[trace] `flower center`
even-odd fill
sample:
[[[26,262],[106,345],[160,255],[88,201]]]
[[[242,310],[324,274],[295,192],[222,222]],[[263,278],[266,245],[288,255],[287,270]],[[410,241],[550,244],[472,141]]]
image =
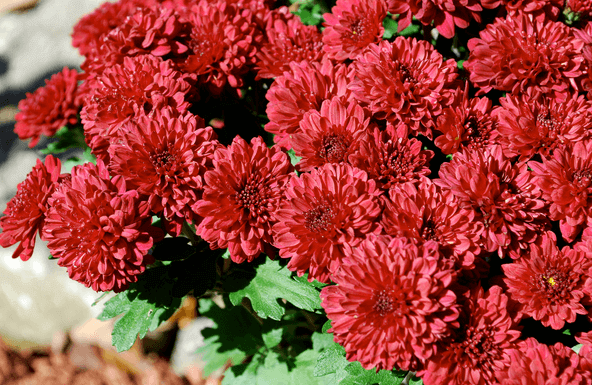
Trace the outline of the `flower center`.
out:
[[[247,182],[241,191],[236,192],[235,198],[238,204],[249,211],[252,214],[260,215],[265,211],[268,201],[268,189],[264,187],[262,181],[257,177],[252,177]]]
[[[404,64],[397,62],[398,64],[398,70],[399,76],[402,82],[405,83],[410,83],[414,84],[418,82],[417,81],[413,76],[411,72],[408,67]]]
[[[573,180],[577,186],[578,187],[583,189],[589,187],[592,180],[592,175],[589,170],[578,170],[580,171],[576,171],[573,175]]]
[[[569,276],[565,272],[555,268],[548,268],[542,274],[538,274],[535,278],[535,284],[540,293],[551,299],[559,300],[568,297],[571,290],[572,282]]]
[[[358,19],[351,23],[349,28],[351,32],[349,38],[357,45],[363,45],[367,44],[369,38],[373,32],[373,25],[368,20],[364,18],[365,19]]]
[[[395,309],[395,301],[392,297],[393,291],[391,290],[384,290],[377,292],[375,292],[372,301],[374,302],[373,309],[376,312],[382,317],[388,314],[393,312]]]
[[[332,219],[337,215],[328,204],[321,204],[315,208],[306,212],[304,215],[305,219],[305,227],[309,230],[313,232],[327,232],[332,223]]]
[[[350,143],[344,135],[340,134],[331,134],[323,137],[320,150],[319,151],[319,157],[320,157],[330,163],[338,163],[344,161],[345,156],[348,150]]]
[[[438,241],[439,239],[436,232],[436,224],[430,219],[428,219],[424,224],[421,230],[421,237],[425,240],[431,240]]]
[[[176,162],[175,156],[169,153],[168,149],[164,149],[164,150],[150,154],[150,160],[158,173],[165,173],[169,172]]]
[[[489,134],[485,125],[481,123],[478,117],[472,115],[467,117],[464,125],[465,131],[469,141],[469,145],[473,147],[482,148],[487,146]]]
[[[493,342],[493,330],[491,326],[486,326],[478,329],[473,326],[470,326],[465,329],[465,336],[464,340],[460,345],[460,347],[464,352],[470,362],[464,362],[465,366],[472,366],[475,368],[480,368],[488,364],[488,366],[500,355],[497,347]]]

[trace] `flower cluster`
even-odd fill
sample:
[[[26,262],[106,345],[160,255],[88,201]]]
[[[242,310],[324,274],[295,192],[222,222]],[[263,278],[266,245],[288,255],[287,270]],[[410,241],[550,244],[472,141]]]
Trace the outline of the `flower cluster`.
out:
[[[592,319],[592,25],[583,21],[592,14],[586,2],[495,0],[336,0],[325,10],[323,29],[304,23],[280,2],[253,0],[121,0],[103,5],[74,27],[73,43],[84,57],[83,72],[65,69],[20,103],[15,132],[35,146],[41,135],[52,136],[62,125],[70,129],[77,123],[96,162],[79,165],[62,175],[60,161],[52,156],[38,162],[0,217],[0,246],[18,245],[13,257],[31,258],[37,233],[72,278],[98,291],[124,291],[154,263],[153,248],[166,237],[186,237],[199,249],[228,249],[230,262],[253,266],[269,255],[297,275],[325,284],[320,295],[335,341],[344,347],[347,359],[359,361],[365,369],[412,370],[426,384],[489,384],[590,383],[590,330],[577,330],[584,346],[579,356],[563,344],[548,345],[533,336],[527,325],[566,331]],[[415,22],[418,30],[384,39],[388,16],[397,19],[399,32]]]

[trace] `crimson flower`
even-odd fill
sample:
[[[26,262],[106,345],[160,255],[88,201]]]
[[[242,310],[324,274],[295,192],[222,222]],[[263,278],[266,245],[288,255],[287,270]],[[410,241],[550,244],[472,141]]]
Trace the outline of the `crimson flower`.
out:
[[[440,34],[446,38],[450,39],[454,37],[455,33],[455,27],[467,28],[473,19],[481,23],[480,13],[484,7],[491,9],[497,7],[499,1],[471,0],[386,0],[389,12],[394,15],[399,15],[398,27],[398,31],[401,32],[411,24],[413,16],[420,20],[424,25],[434,25]]]
[[[261,137],[253,138],[250,144],[238,136],[228,148],[220,148],[214,153],[213,168],[205,173],[205,186],[202,200],[195,203],[194,211],[204,219],[197,228],[196,233],[209,243],[212,249],[228,247],[233,262],[241,263],[245,261],[251,261],[262,253],[273,257],[276,253],[271,246],[273,242],[271,234],[272,225],[276,222],[275,213],[280,204],[283,192],[293,169],[288,156],[277,147],[268,148]]]
[[[311,110],[320,110],[323,101],[337,96],[346,98],[350,95],[347,89],[348,79],[348,68],[344,65],[335,65],[329,60],[324,60],[320,63],[304,61],[300,63],[290,62],[290,71],[276,78],[266,94],[268,102],[266,112],[270,122],[265,125],[265,130],[270,133],[275,134],[274,141],[284,148],[291,148],[290,139],[292,134],[296,133],[305,113]]]
[[[498,143],[502,145],[505,154],[510,157],[520,156],[519,160],[526,161],[536,154],[546,157],[550,156],[556,148],[565,146],[570,143],[575,143],[590,136],[590,131],[592,127],[592,103],[576,93],[563,100],[541,94],[530,96],[526,94],[514,95],[507,95],[500,99],[501,107],[495,109],[494,114],[499,120],[495,135]]]
[[[382,23],[387,14],[386,4],[384,0],[337,0],[336,5],[332,8],[331,13],[325,13],[323,17],[325,21],[323,35],[324,50],[327,52],[329,57],[338,61],[343,61],[347,59],[354,59],[359,54],[370,44],[380,42],[384,33],[384,28]]]
[[[280,249],[279,253],[282,258],[290,258],[287,268],[302,275],[307,271],[309,280],[315,279],[321,282],[329,282],[330,275],[340,267],[345,257],[345,250],[355,247],[370,233],[380,231],[377,220],[381,212],[381,207],[378,198],[380,191],[373,180],[369,180],[365,172],[346,164],[326,164],[306,174],[292,176],[285,191],[285,196],[276,214],[276,222],[272,228],[274,245]]]
[[[479,93],[485,93],[492,89],[510,92],[514,94],[526,93],[529,89],[563,99],[567,97],[569,90],[575,86],[575,79],[581,75],[583,59],[580,52],[584,43],[574,37],[569,27],[562,23],[546,20],[533,20],[532,16],[521,13],[504,18],[498,18],[481,32],[479,38],[469,39],[468,46],[470,53],[469,59],[464,63],[464,67],[470,74],[470,81],[481,89]]]
[[[500,2],[504,5],[507,11],[511,16],[524,11],[525,14],[532,14],[537,19],[541,20],[546,19],[556,21],[564,6],[564,0],[501,0]]]
[[[435,129],[443,134],[435,138],[434,143],[446,155],[453,154],[464,148],[478,148],[482,149],[494,143],[492,136],[492,132],[497,125],[497,118],[491,114],[492,106],[491,100],[487,98],[469,98],[468,84],[465,84],[464,90],[459,90],[455,93],[455,97],[450,106],[444,109],[441,114],[437,119]]]
[[[565,246],[561,251],[557,247],[554,233],[548,231],[537,244],[530,244],[530,253],[526,253],[518,260],[502,266],[505,276],[504,281],[508,287],[508,292],[512,299],[522,304],[522,311],[543,324],[557,330],[563,328],[566,322],[571,323],[575,322],[577,314],[589,314],[582,304],[584,296],[588,300],[592,292],[592,262],[584,250],[575,250]]]
[[[136,282],[137,278],[154,259],[147,253],[154,243],[162,238],[161,230],[151,225],[151,216],[140,214],[138,193],[134,190],[127,191],[123,177],[117,176],[111,179],[107,170],[102,161],[98,160],[96,165],[89,163],[74,167],[71,172],[71,180],[59,186],[49,200],[49,208],[42,234],[48,242],[48,247],[60,266],[67,267],[69,277],[96,291],[110,291],[119,292],[125,290],[131,282]]]
[[[516,259],[528,248],[528,244],[534,242],[540,233],[550,227],[546,203],[540,197],[540,192],[534,183],[532,174],[525,163],[514,165],[503,154],[500,146],[493,146],[486,151],[468,150],[456,154],[450,163],[442,164],[439,173],[440,179],[434,180],[439,186],[452,190],[465,207],[474,209],[477,213],[476,220],[482,223],[484,227],[483,238],[484,248],[491,252],[497,251],[501,258],[507,254]]]
[[[32,255],[38,232],[41,236],[47,212],[47,202],[53,191],[60,175],[61,161],[49,154],[43,164],[39,159],[31,172],[27,175],[26,179],[17,186],[17,193],[8,203],[3,215],[0,219],[0,227],[2,231],[0,235],[0,246],[8,247],[20,242],[12,256],[14,258],[20,257],[23,261],[27,261]]]
[[[167,222],[171,222],[171,232],[179,234],[184,221],[198,222],[200,218],[195,218],[193,207],[201,197],[204,185],[204,173],[211,167],[214,151],[220,146],[216,139],[216,135],[211,127],[205,127],[202,119],[189,113],[180,116],[168,108],[151,115],[140,114],[135,121],[124,126],[125,131],[122,135],[122,140],[112,144],[109,149],[111,159],[109,167],[113,174],[123,176],[126,180],[127,188],[136,190],[142,198],[146,198],[149,209],[154,215],[162,215]]]
[[[458,326],[459,308],[456,302],[456,296],[451,289],[455,276],[452,266],[440,257],[436,243],[428,242],[420,247],[403,238],[381,237],[368,238],[353,250],[352,263],[342,265],[331,278],[338,284],[324,287],[321,292],[322,305],[332,323],[329,332],[334,334],[334,340],[345,348],[347,360],[358,360],[365,369],[391,369],[416,370],[428,359],[438,359],[437,343],[451,334],[452,330]]]
[[[433,360],[429,360],[424,371],[417,373],[423,380],[425,384],[453,384],[484,385],[494,383],[496,373],[509,366],[511,349],[515,347],[516,341],[520,334],[508,310],[508,298],[499,286],[493,286],[486,292],[480,287],[472,290],[469,297],[463,305],[463,311],[459,317],[460,327],[452,335],[449,340],[442,342],[437,356]]]
[[[495,375],[500,384],[517,385],[552,385],[556,384],[577,385],[590,383],[590,373],[579,369],[580,356],[571,349],[558,342],[554,345],[550,346],[540,343],[533,337],[520,342],[516,348],[510,350],[510,365],[502,370],[497,371]]]
[[[89,79],[85,82],[89,91],[87,100],[81,112],[81,118],[85,131],[86,139],[96,156],[108,162],[109,158],[108,149],[110,143],[115,142],[115,138],[120,136],[120,130],[123,125],[143,113],[150,114],[167,106],[174,109],[179,113],[186,112],[190,105],[187,100],[190,86],[183,78],[182,73],[174,69],[172,62],[150,55],[141,55],[133,57],[124,57],[122,64],[116,64],[108,68],[100,75],[93,79]]]
[[[404,184],[389,190],[389,199],[384,199],[385,206],[381,220],[382,227],[385,233],[397,237],[405,237],[420,244],[430,241],[436,242],[443,257],[453,260],[456,268],[470,269],[474,268],[475,257],[479,255],[481,251],[479,247],[480,235],[483,230],[481,223],[474,221],[475,214],[473,210],[463,208],[460,202],[450,190],[444,190],[426,179],[416,185],[409,183]]]
[[[377,119],[384,119],[394,124],[401,122],[408,125],[413,133],[419,133],[431,139],[435,120],[442,112],[443,108],[450,104],[451,90],[456,87],[457,67],[453,59],[444,61],[442,55],[428,42],[399,36],[392,43],[384,40],[377,44],[370,44],[364,52],[358,55],[354,63],[355,71],[355,79],[349,87],[356,98],[362,102]]]
[[[355,102],[344,104],[339,97],[323,101],[320,111],[312,110],[305,114],[300,124],[300,130],[292,135],[291,141],[295,154],[303,159],[296,165],[300,171],[309,171],[326,163],[337,163],[348,162],[348,157],[358,149],[362,140],[366,138],[366,131],[369,125],[369,119],[365,118],[363,109]]]
[[[266,40],[261,46],[257,55],[257,62],[256,67],[257,75],[255,79],[281,77],[285,71],[290,71],[290,63],[303,61],[312,62],[320,62],[324,56],[323,49],[322,36],[316,26],[305,26],[298,17],[291,13],[287,7],[283,6],[275,10],[271,11],[265,29]]]
[[[528,164],[536,177],[535,181],[542,191],[542,197],[550,204],[549,215],[551,220],[565,220],[562,230],[563,237],[572,242],[582,226],[590,215],[590,208],[592,204],[592,140],[584,140],[576,143],[572,146],[557,149],[551,156],[542,158],[542,163],[531,161]]]
[[[392,125],[388,124],[385,131],[381,131],[376,126],[359,145],[359,150],[350,156],[349,160],[351,164],[367,172],[370,178],[375,180],[379,187],[386,190],[401,183],[410,182],[416,182],[425,178],[430,174],[429,163],[433,156],[432,150],[422,150],[422,144],[418,139],[408,137],[408,128],[402,124],[395,129]]]
[[[77,70],[64,67],[62,71],[56,74],[52,75],[50,79],[45,81],[46,85],[37,89],[34,93],[27,93],[26,98],[20,101],[18,105],[19,112],[15,116],[16,123],[14,130],[21,140],[32,138],[29,148],[36,146],[40,139],[41,135],[52,136],[63,126],[76,124],[78,120],[78,112],[81,106],[81,101],[77,92]]]

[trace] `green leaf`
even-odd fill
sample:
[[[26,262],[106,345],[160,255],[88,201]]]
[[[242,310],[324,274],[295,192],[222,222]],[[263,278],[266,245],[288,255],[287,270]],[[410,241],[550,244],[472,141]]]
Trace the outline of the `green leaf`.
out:
[[[412,24],[399,33],[400,36],[404,36],[408,37],[413,35],[419,32],[420,30],[420,26],[416,24]]]
[[[263,334],[262,337],[266,347],[270,349],[276,346],[281,342],[283,333],[283,328],[278,328],[280,329],[274,329],[268,332]]]
[[[96,158],[91,152],[89,147],[82,153],[81,157],[74,156],[67,159],[62,165],[62,172],[69,173],[73,167],[81,165],[85,163],[90,162],[96,164]]]
[[[457,63],[458,68],[462,70],[463,68],[464,62],[467,60],[458,60]]]
[[[295,155],[295,151],[292,149],[291,149],[287,151],[287,153],[290,159],[292,165],[295,166],[299,163],[302,158]]]
[[[257,267],[255,276],[246,287],[230,294],[230,300],[234,306],[241,303],[242,299],[246,297],[250,299],[253,309],[257,312],[258,316],[264,319],[269,317],[275,320],[280,320],[285,313],[285,308],[278,303],[278,299],[284,299],[301,309],[309,311],[313,311],[321,308],[320,303],[320,299],[318,290],[306,284],[294,280],[291,276],[291,272],[286,268],[280,267],[279,262],[268,259],[265,263]]]
[[[326,349],[334,345],[333,336],[333,334],[325,333],[315,333],[317,332],[313,333],[311,339],[312,339],[313,349],[316,350],[321,351]]]
[[[232,365],[239,365],[247,356],[254,355],[264,344],[261,334],[261,326],[247,310],[239,306],[222,309],[208,299],[199,299],[199,313],[213,321],[216,326],[202,330],[205,345],[198,349],[198,353],[203,354],[203,359],[205,363],[204,372],[205,376],[209,376],[214,371],[226,365],[229,360]]]
[[[345,349],[337,343],[334,343],[333,346],[327,348],[323,351],[320,354],[314,369],[314,375],[318,377],[325,376],[329,374],[333,374],[345,368],[349,363],[345,357]]]
[[[384,33],[382,38],[387,40],[391,38],[392,36],[396,35],[398,27],[398,23],[389,16],[387,16],[383,21]]]
[[[583,345],[584,344],[578,344],[574,346],[573,345],[572,350],[575,352],[579,354],[579,352],[581,349]]]
[[[325,7],[325,5],[318,0],[306,0],[302,1],[296,1],[299,5],[297,9],[294,13],[296,15],[300,18],[303,24],[308,25],[321,25],[323,21],[323,14],[330,11]]]
[[[327,284],[319,282],[315,280],[314,280],[310,282],[308,280],[308,273],[306,273],[301,276],[295,276],[294,279],[299,282],[303,283],[316,288],[322,288],[326,286],[327,286]]]
[[[132,347],[138,336],[143,339],[148,330],[154,330],[174,314],[181,303],[181,298],[175,298],[171,295],[173,282],[168,276],[165,267],[151,268],[140,276],[137,282],[131,285],[129,289],[112,298],[106,303],[103,312],[99,315],[98,320],[106,320],[125,313],[115,324],[112,334],[112,342],[118,352],[128,350]]]
[[[367,370],[362,367],[360,363],[356,361],[349,364],[345,369],[348,374],[349,375],[338,383],[341,385],[364,385],[368,384],[389,385],[400,385],[402,382],[407,372],[395,372],[384,370],[380,370],[378,373],[374,370]]]
[[[62,153],[71,148],[88,148],[85,141],[84,132],[82,126],[73,126],[75,127],[64,126],[58,130],[54,136],[57,140],[48,144],[46,148],[41,150],[41,153],[46,154],[55,154]]]

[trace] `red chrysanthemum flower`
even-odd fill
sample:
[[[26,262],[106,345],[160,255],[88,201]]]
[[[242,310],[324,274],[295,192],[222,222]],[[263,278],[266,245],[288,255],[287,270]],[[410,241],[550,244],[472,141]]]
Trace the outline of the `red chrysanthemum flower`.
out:
[[[38,232],[41,236],[47,211],[47,202],[54,190],[60,174],[61,165],[60,160],[50,155],[45,158],[45,164],[38,160],[32,171],[27,175],[26,179],[17,186],[17,193],[8,203],[3,215],[0,219],[0,227],[2,231],[0,235],[0,246],[8,247],[20,242],[12,256],[14,258],[20,257],[23,261],[27,261],[32,255]]]
[[[482,6],[486,8],[495,8],[498,2],[485,1],[473,0],[386,0],[388,7],[388,11],[392,14],[399,15],[398,27],[398,31],[401,32],[410,25],[414,16],[425,25],[434,25],[440,34],[450,40],[455,34],[455,27],[463,28],[467,28],[473,19],[481,23],[480,13],[482,10]]]
[[[326,163],[337,163],[348,162],[349,155],[358,150],[361,140],[367,137],[366,132],[369,125],[369,119],[365,117],[363,109],[353,101],[345,105],[338,96],[322,103],[320,111],[312,110],[305,114],[300,124],[300,131],[292,134],[291,143],[296,155],[302,158],[296,166],[299,171],[309,171]]]
[[[316,26],[306,26],[300,20],[300,18],[289,12],[288,8],[284,6],[271,12],[265,28],[266,40],[261,46],[257,55],[257,60],[256,67],[257,73],[256,80],[263,78],[272,78],[280,76],[286,71],[290,71],[290,63],[295,62],[300,63],[301,61],[316,62],[320,62],[324,55],[322,47],[322,36]]]
[[[510,365],[506,368],[495,373],[496,377],[500,384],[509,385],[554,385],[558,384],[567,385],[580,385],[590,383],[590,374],[584,372],[578,368],[580,360],[578,354],[571,349],[558,342],[554,345],[550,346],[540,343],[535,338],[530,338],[520,342],[517,347],[509,352],[510,360]]]
[[[78,120],[78,112],[81,106],[81,102],[77,92],[77,70],[64,67],[62,71],[56,74],[52,75],[50,79],[45,81],[46,85],[37,89],[34,93],[27,93],[26,98],[20,101],[18,105],[19,112],[15,116],[16,123],[14,130],[21,140],[32,139],[29,145],[30,149],[39,143],[41,135],[52,136],[63,126],[75,124]]]
[[[141,215],[138,210],[139,200],[136,190],[126,191],[125,180],[118,176],[111,179],[106,168],[99,159],[96,166],[90,162],[73,168],[71,174],[71,181],[58,187],[50,199],[43,235],[48,242],[48,247],[60,266],[67,267],[70,278],[80,282],[96,291],[124,291],[145,269],[146,265],[153,262],[153,258],[147,253],[154,243],[162,238],[161,230],[151,225],[152,218],[148,215]]]
[[[87,80],[89,95],[81,112],[81,119],[84,125],[86,140],[96,156],[108,163],[108,152],[109,144],[115,142],[123,125],[143,113],[150,114],[167,106],[172,108],[181,113],[186,112],[190,105],[186,99],[191,87],[182,77],[182,73],[173,69],[172,62],[150,55],[123,58],[123,63],[107,68],[98,78]]]
[[[474,221],[475,212],[461,207],[460,202],[450,190],[443,190],[428,180],[420,182],[417,186],[407,183],[389,191],[389,199],[384,199],[385,207],[381,219],[381,223],[385,233],[397,237],[406,237],[417,243],[424,243],[430,241],[438,242],[440,253],[445,257],[454,261],[456,269],[470,269],[474,268],[475,257],[479,255],[481,251],[479,247],[480,235],[483,231],[481,223]]]
[[[456,302],[456,296],[451,289],[455,275],[452,265],[443,259],[439,254],[437,245],[431,241],[419,247],[403,238],[392,238],[384,236],[368,238],[352,251],[355,263],[342,265],[332,278],[338,285],[324,287],[321,292],[322,305],[332,323],[329,332],[334,334],[334,340],[345,347],[347,360],[358,360],[365,369],[391,369],[416,370],[427,360],[438,357],[436,347],[437,342],[447,337],[458,324],[459,308]]]
[[[430,174],[429,163],[434,154],[431,150],[422,150],[422,144],[418,139],[408,137],[408,128],[402,124],[395,129],[392,125],[388,124],[385,131],[380,131],[378,127],[374,128],[364,140],[360,141],[359,150],[350,156],[349,160],[351,164],[367,172],[370,178],[375,180],[380,188],[387,190],[398,184],[409,182],[415,182],[423,179]]]
[[[171,232],[179,234],[184,221],[198,222],[192,207],[201,197],[204,185],[203,175],[211,166],[214,152],[220,146],[211,127],[205,127],[202,119],[191,114],[179,115],[167,108],[151,115],[141,115],[132,123],[127,124],[121,140],[111,145],[109,149],[111,159],[109,167],[113,174],[123,176],[126,180],[127,188],[137,190],[141,197],[147,201],[150,210],[153,214],[163,216],[166,221],[171,223]]]
[[[476,220],[484,225],[483,240],[485,249],[490,252],[497,251],[501,258],[508,254],[513,258],[518,258],[522,252],[528,248],[528,244],[534,242],[540,233],[550,227],[546,203],[540,197],[540,192],[533,182],[533,176],[525,163],[514,165],[503,154],[500,146],[493,146],[486,151],[468,150],[456,154],[450,163],[442,164],[439,173],[440,178],[434,181],[437,185],[451,190],[463,203],[466,208],[470,207],[477,212]]]
[[[522,12],[526,14],[532,14],[537,19],[542,20],[546,19],[556,21],[564,6],[564,0],[501,0],[500,3],[502,3],[509,14],[512,15]]]
[[[81,55],[86,56],[91,56],[96,52],[97,48],[101,43],[101,39],[111,31],[125,22],[126,18],[132,15],[136,11],[138,7],[145,6],[149,3],[156,3],[152,0],[120,0],[116,2],[106,2],[100,6],[91,13],[81,18],[73,28],[72,37],[72,45],[78,49]]]
[[[592,22],[588,22],[583,29],[572,29],[577,41],[583,45],[581,54],[583,59],[583,69],[581,77],[577,79],[580,89],[588,92],[588,97],[592,96],[592,26]],[[591,0],[589,5],[590,13],[592,16],[592,2]]]
[[[464,63],[464,68],[469,71],[471,82],[480,88],[479,92],[482,94],[492,89],[511,92],[515,94],[523,93],[530,89],[563,99],[568,96],[570,88],[577,90],[575,79],[582,74],[582,61],[581,50],[584,43],[574,37],[569,27],[562,23],[546,20],[532,20],[532,16],[521,13],[505,18],[497,18],[493,24],[487,25],[486,29],[480,32],[480,38],[469,39],[468,46],[470,53],[469,59]]]
[[[510,264],[501,265],[506,276],[504,280],[508,288],[508,292],[512,299],[522,304],[522,311],[536,320],[540,320],[542,324],[558,330],[564,327],[565,323],[575,322],[577,314],[589,314],[582,304],[583,297],[589,298],[592,293],[592,260],[588,256],[585,251],[572,249],[566,246],[560,251],[556,245],[556,239],[554,233],[548,231],[537,244],[530,244],[530,253],[526,253],[518,260]]]
[[[286,72],[281,76],[277,77],[266,94],[268,102],[266,112],[270,122],[265,125],[265,131],[275,134],[274,141],[284,148],[291,149],[290,136],[299,130],[299,125],[305,113],[311,110],[320,110],[323,101],[338,96],[346,98],[350,95],[347,86],[349,81],[347,73],[348,69],[345,65],[335,65],[329,60],[324,60],[320,63],[304,61],[300,63],[290,63],[291,72]]]
[[[268,148],[261,137],[253,138],[250,144],[243,139],[237,136],[228,148],[220,148],[215,152],[213,169],[205,173],[206,183],[202,199],[195,204],[195,212],[204,218],[195,232],[209,243],[212,249],[228,247],[232,261],[237,263],[250,262],[262,253],[273,257],[275,252],[271,245],[273,244],[271,228],[275,221],[275,213],[278,208],[290,174],[293,170],[289,157],[277,147]]]
[[[369,44],[380,42],[384,33],[383,21],[387,14],[386,4],[384,0],[337,0],[336,5],[332,8],[331,13],[326,13],[322,16],[325,20],[323,34],[324,51],[327,52],[329,57],[338,61],[343,61],[347,59],[353,59],[361,53]]]
[[[394,124],[402,122],[408,125],[414,133],[419,133],[431,139],[436,117],[442,113],[443,108],[450,104],[451,90],[456,87],[457,65],[453,59],[444,61],[442,55],[428,42],[399,36],[392,43],[385,40],[378,44],[372,44],[362,53],[355,60],[355,79],[350,86],[353,94],[358,100],[363,101],[376,119],[384,119]]]
[[[498,123],[496,117],[491,115],[492,104],[491,100],[487,98],[469,98],[468,84],[465,84],[465,89],[456,91],[453,103],[451,101],[451,106],[444,109],[438,118],[436,124],[435,129],[443,134],[435,138],[434,143],[446,155],[453,154],[464,148],[478,148],[482,149],[493,143],[492,136],[492,132]]]
[[[574,240],[583,225],[590,216],[590,207],[592,207],[592,140],[578,141],[572,146],[557,149],[550,157],[543,157],[542,163],[531,161],[527,163],[536,177],[535,182],[542,191],[542,197],[550,204],[549,215],[551,220],[563,220],[562,236],[570,242]]]
[[[589,22],[592,18],[592,0],[567,0],[565,3],[565,7],[564,11],[566,15],[566,18],[570,19],[576,22],[583,23]]]
[[[464,311],[459,318],[461,326],[454,332],[449,341],[443,342],[437,356],[433,360],[429,360],[425,371],[418,373],[426,385],[438,384],[463,385],[480,385],[493,384],[495,380],[495,374],[509,365],[511,349],[515,347],[515,341],[521,335],[508,311],[508,298],[499,286],[493,286],[485,293],[481,286],[471,292],[463,307]]]
[[[212,1],[202,0],[191,8],[187,16],[191,26],[189,38],[186,43],[189,49],[181,58],[179,65],[183,72],[196,75],[198,83],[206,87],[210,93],[219,94],[227,84],[234,88],[242,87],[243,83],[243,76],[249,71],[250,67],[255,61],[256,49],[262,38],[262,34],[256,34],[256,25],[254,21],[252,12],[248,9],[243,9],[237,4],[223,0]]]
[[[88,76],[99,75],[106,69],[116,64],[122,64],[125,57],[151,54],[163,59],[184,60],[189,52],[188,42],[191,25],[187,21],[183,20],[175,10],[160,5],[152,7],[136,7],[134,13],[127,17],[124,22],[102,37],[92,54],[88,55],[82,66]]]
[[[345,257],[344,249],[356,247],[370,233],[380,231],[377,220],[381,212],[381,207],[378,198],[380,191],[373,180],[369,180],[365,172],[346,164],[326,164],[308,174],[292,177],[285,192],[285,196],[276,215],[277,222],[273,227],[274,246],[280,249],[279,253],[282,258],[291,258],[288,264],[289,269],[301,275],[308,271],[309,280],[315,279],[321,282],[329,282],[330,275],[340,267]]]
[[[569,96],[565,101],[539,94],[533,97],[522,93],[518,96],[508,95],[500,99],[501,107],[495,109],[493,114],[498,118],[498,125],[495,134],[496,139],[508,157],[519,156],[519,161],[525,161],[537,154],[548,158],[557,147],[564,147],[569,143],[574,143],[590,136],[592,128],[592,103],[576,93]]]

